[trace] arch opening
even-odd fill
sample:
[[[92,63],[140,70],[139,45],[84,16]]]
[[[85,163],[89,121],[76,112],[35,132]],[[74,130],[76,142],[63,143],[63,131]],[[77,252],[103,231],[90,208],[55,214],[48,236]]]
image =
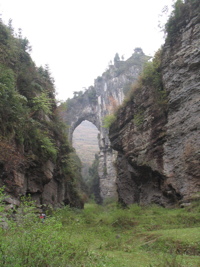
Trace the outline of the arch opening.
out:
[[[98,136],[99,132],[96,126],[92,123],[87,120],[83,120],[75,129],[73,132],[72,137],[72,144],[76,151],[82,163],[82,175],[84,180],[87,180],[89,168],[90,168],[92,164],[95,159],[95,154],[99,153],[99,149]]]
[[[84,120],[76,127],[73,133],[72,138],[72,144],[81,160],[84,163],[92,163],[94,159],[96,153],[100,152],[99,151],[98,136],[99,132],[96,126],[92,123],[87,120]]]

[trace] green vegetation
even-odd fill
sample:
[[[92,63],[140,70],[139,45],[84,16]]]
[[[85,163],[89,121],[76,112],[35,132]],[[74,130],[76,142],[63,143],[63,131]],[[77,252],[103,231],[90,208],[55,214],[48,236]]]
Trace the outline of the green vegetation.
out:
[[[118,76],[125,72],[126,72],[126,70],[132,66],[136,66],[141,70],[142,70],[144,63],[151,58],[148,56],[146,56],[141,48],[136,48],[135,47],[134,52],[130,58],[125,61],[120,61],[120,58],[119,58],[116,60],[114,59],[116,69],[115,70],[115,75]],[[132,77],[129,78],[132,79]],[[115,56],[116,57],[117,53]],[[109,70],[108,71],[109,73]]]
[[[144,119],[144,110],[140,110],[135,114],[134,115],[134,119],[133,117],[134,124],[138,127],[143,123]]]
[[[33,202],[28,199],[24,198],[20,207],[15,210],[15,220],[12,219],[13,215],[11,213],[7,214],[6,227],[0,229],[0,266],[15,267],[22,266],[26,267],[45,266],[53,267],[80,266],[91,267],[95,266],[118,267],[126,266],[135,267],[149,267],[153,266],[162,267],[190,267],[199,266],[200,262],[200,230],[199,202],[194,202],[189,208],[181,209],[166,209],[158,206],[142,207],[136,205],[132,205],[127,209],[123,209],[117,206],[113,203],[105,206],[99,206],[95,204],[86,204],[85,210],[70,209],[67,205],[65,208],[55,211],[47,212],[47,217],[44,223],[41,222],[37,213]],[[1,201],[1,209],[3,216],[5,206]]]
[[[117,53],[116,52],[114,59],[114,65],[116,65],[120,60],[119,54]]]
[[[187,22],[185,18],[188,17],[189,17],[190,11],[191,7],[192,8],[195,10],[200,11],[200,5],[199,0],[176,0],[176,1],[173,6],[173,10],[165,26],[165,32],[167,35],[167,42],[173,42],[174,37],[179,33],[181,28],[185,26]]]
[[[161,61],[162,51],[160,48],[157,52],[152,60],[144,63],[142,72],[136,83],[132,85],[131,89],[128,92],[127,88],[131,85],[127,84],[125,85],[124,90],[126,91],[126,95],[122,105],[118,107],[118,110],[116,110],[115,114],[105,117],[105,122],[106,122],[104,127],[109,128],[116,119],[118,113],[120,109],[126,107],[127,104],[137,98],[137,105],[134,110],[135,113],[133,118],[134,124],[138,127],[142,125],[144,121],[144,108],[140,109],[141,101],[141,90],[145,90],[149,91],[149,94],[153,97],[154,103],[154,109],[159,110],[160,114],[167,110],[167,95],[164,87],[163,86],[161,68]],[[141,51],[137,52],[136,48],[135,55],[137,58],[138,53],[141,54]]]
[[[159,49],[154,56],[152,62],[148,62],[145,64],[143,72],[141,76],[141,82],[143,86],[147,86],[151,88],[155,100],[155,104],[157,104],[163,108],[165,108],[167,103],[167,97],[165,89],[163,86],[162,77],[161,67],[161,63],[162,49]]]
[[[64,102],[60,104],[59,109],[60,113],[67,124],[67,112],[69,112],[74,109],[73,108],[74,106],[79,105],[83,103],[87,103],[90,105],[96,105],[97,103],[97,95],[94,86],[90,86],[85,92],[81,91],[75,91],[74,93],[74,97],[70,99],[71,98],[69,98]]]
[[[126,96],[123,105],[130,101],[134,98],[136,94],[140,92],[140,91],[144,87],[150,88],[148,89],[152,91],[153,98],[154,96],[155,103],[164,109],[166,108],[167,100],[166,92],[163,86],[162,80],[161,65],[161,61],[162,51],[161,49],[157,51],[157,52],[152,60],[145,63],[144,66],[143,71],[140,76],[136,84],[133,85],[131,89]]]
[[[162,90],[163,88],[162,81],[162,77],[160,69],[161,67],[161,57],[162,51],[160,50],[158,50],[154,57],[152,61],[147,62],[144,67],[143,72],[141,75],[142,77],[142,81],[144,85],[149,85],[149,84],[154,87],[158,90]]]
[[[11,143],[15,140],[17,144],[23,146],[25,151],[32,150],[38,157],[41,153],[43,159],[52,158],[55,162],[57,155],[57,148],[53,140],[53,132],[49,130],[46,124],[46,118],[49,119],[55,120],[55,116],[54,114],[56,105],[54,96],[55,88],[54,90],[53,80],[50,75],[48,67],[49,66],[37,68],[32,61],[30,56],[27,51],[28,40],[22,38],[21,33],[20,32],[19,38],[14,38],[11,26],[7,27],[0,22],[0,37],[1,41],[0,48],[1,52],[0,69],[0,114],[0,136]]]
[[[97,104],[97,95],[94,87],[92,86],[91,85],[87,91],[88,98],[90,103],[95,104]]]
[[[103,120],[103,127],[106,128],[110,128],[111,124],[114,123],[115,119],[116,121],[116,116],[113,114],[109,114],[111,115],[106,115]]]
[[[180,23],[177,23],[181,18],[183,14],[184,4],[185,3],[181,0],[177,0],[174,4],[174,8],[168,21],[165,26],[165,30],[168,34],[168,38],[172,37],[174,34],[178,32],[178,30],[180,27],[181,26]]]
[[[10,174],[15,170],[32,175],[31,171],[34,166],[41,168],[42,164],[50,160],[55,164],[56,171],[71,187],[71,191],[78,199],[78,195],[75,188],[71,185],[76,184],[76,177],[74,167],[74,162],[69,154],[72,150],[66,134],[66,127],[60,120],[57,109],[55,94],[54,80],[51,75],[48,65],[44,67],[36,67],[29,54],[30,48],[28,40],[23,37],[20,29],[17,38],[15,34],[10,20],[8,26],[4,25],[0,20],[0,169],[3,174],[2,179],[8,189],[11,182],[5,180],[6,175]]]
[[[182,0],[178,0],[174,3],[173,8],[173,10],[165,26],[165,33],[167,33],[167,41],[172,41],[174,36],[179,33],[180,29],[186,25],[186,22],[185,17],[187,17],[189,11],[188,4],[193,5],[195,9],[199,9],[200,10],[199,4],[199,0],[188,0],[184,1]]]
[[[150,92],[149,96],[153,96],[154,104],[154,109],[159,111],[160,114],[166,114],[168,108],[167,97],[167,93],[163,85],[162,78],[161,60],[162,58],[162,49],[159,49],[152,60],[144,62],[143,72],[141,74],[137,82],[132,87],[130,91],[127,90],[129,85],[128,84],[124,86],[124,91],[126,94],[122,107],[126,106],[128,102],[132,101],[137,98],[138,99],[140,98],[141,90],[145,90]],[[174,4],[174,8],[165,26],[165,33],[167,34],[166,43],[173,43],[175,39],[179,34],[181,30],[186,24],[189,21],[186,18],[190,19],[191,9],[195,10],[197,15],[200,11],[200,4],[199,0],[177,0]],[[142,118],[140,110],[138,112],[135,107],[136,113],[134,116],[134,122],[138,125],[142,124]],[[132,57],[130,60],[136,60],[137,63],[137,57],[141,57],[143,52],[140,48],[136,48]]]
[[[95,203],[101,204],[102,202],[102,200],[100,194],[99,176],[98,171],[99,162],[99,158],[97,154],[95,154],[95,158],[91,166],[90,168],[89,166],[88,174],[87,178],[86,183],[87,184],[89,189],[89,193],[90,199],[94,199],[95,201]]]

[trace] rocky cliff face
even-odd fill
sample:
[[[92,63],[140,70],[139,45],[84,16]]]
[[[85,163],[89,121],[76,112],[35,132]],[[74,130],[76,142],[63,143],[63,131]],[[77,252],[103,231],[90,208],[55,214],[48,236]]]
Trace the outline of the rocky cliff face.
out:
[[[78,192],[76,187],[73,183],[74,179],[73,175],[76,173],[72,170],[66,171],[65,168],[71,168],[70,166],[71,162],[69,154],[70,147],[64,141],[61,133],[54,136],[55,132],[51,132],[52,137],[57,143],[57,161],[53,160],[51,156],[47,157],[47,158],[39,152],[30,147],[27,152],[24,147],[18,144],[13,140],[6,141],[1,139],[0,150],[1,154],[0,163],[0,188],[2,185],[5,189],[5,193],[10,196],[6,200],[7,203],[13,205],[19,205],[21,196],[30,196],[39,205],[49,205],[53,207],[59,207],[64,204],[81,208],[83,207],[83,203]],[[52,124],[55,120],[49,120]],[[7,157],[6,152],[9,156]]]
[[[177,35],[165,45],[162,60],[162,68],[163,82],[168,95],[168,120],[166,126],[166,141],[164,145],[164,152],[163,159],[164,163],[163,168],[164,173],[168,179],[167,183],[178,192],[184,199],[191,198],[194,193],[200,191],[200,105],[200,12],[200,4],[196,2],[193,6],[188,3],[186,6],[186,12],[184,20],[187,23],[182,27]]]
[[[10,204],[15,204],[19,202],[21,196],[29,195],[40,204],[50,204],[54,206],[64,203],[81,208],[82,203],[76,189],[73,177],[74,173],[69,154],[72,150],[68,142],[66,133],[58,117],[55,96],[54,83],[48,68],[37,68],[28,53],[29,45],[27,38],[23,39],[21,35],[17,39],[14,34],[11,24],[8,28],[0,20],[0,187],[4,186],[6,192],[10,197],[8,199]]]
[[[186,1],[184,8],[184,16],[175,22],[180,26],[172,36],[169,35],[161,56],[161,68],[163,91],[166,95],[160,100],[151,84],[143,84],[139,91],[137,87],[132,98],[127,104],[119,110],[117,120],[112,126],[110,130],[111,147],[119,152],[116,163],[117,171],[117,187],[119,199],[124,204],[138,203],[142,204],[155,203],[165,206],[172,205],[179,202],[185,202],[194,197],[200,190],[200,93],[200,29],[199,2],[195,1]]]
[[[115,65],[111,65],[108,70],[96,79],[94,85],[89,88],[85,93],[77,92],[77,95],[66,103],[67,107],[63,113],[62,111],[62,116],[69,126],[69,136],[71,141],[73,132],[75,129],[82,121],[87,120],[93,123],[99,131],[99,166],[100,190],[102,199],[111,198],[117,198],[116,189],[116,171],[113,165],[113,163],[115,156],[110,146],[110,141],[108,137],[108,129],[104,127],[104,120],[105,116],[111,114],[123,101],[125,93],[129,90],[131,86],[137,79],[142,70],[143,64],[147,59],[142,50],[138,48],[132,56],[126,61],[121,61],[115,62]]]

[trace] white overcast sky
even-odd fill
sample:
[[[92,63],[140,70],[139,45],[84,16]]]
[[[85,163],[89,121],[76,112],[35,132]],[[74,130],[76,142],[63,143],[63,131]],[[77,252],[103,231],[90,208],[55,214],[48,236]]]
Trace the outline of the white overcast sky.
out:
[[[162,10],[166,5],[170,8],[174,0],[56,0],[0,0],[0,13],[4,23],[8,23],[10,17],[13,21],[13,26],[17,32],[18,28],[22,28],[23,37],[27,37],[32,47],[31,55],[37,66],[48,64],[55,82],[57,97],[60,100],[65,100],[69,97],[73,97],[73,91],[78,91],[88,87],[94,84],[94,80],[104,72],[108,65],[108,62],[114,58],[116,51],[120,56],[124,55],[126,59],[131,56],[135,47],[141,47],[146,55],[153,55],[163,42],[163,33],[160,32],[158,25],[161,18]]]

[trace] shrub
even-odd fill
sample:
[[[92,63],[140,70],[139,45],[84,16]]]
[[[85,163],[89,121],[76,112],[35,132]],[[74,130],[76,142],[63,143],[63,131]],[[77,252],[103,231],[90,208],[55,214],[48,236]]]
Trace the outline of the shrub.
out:
[[[134,118],[133,119],[134,123],[138,128],[144,121],[144,110],[139,110],[135,115],[134,113]]]
[[[176,0],[176,1],[173,6],[173,10],[165,26],[165,32],[167,35],[166,41],[169,42],[173,42],[173,41],[175,37],[180,32],[181,28],[185,26],[187,22],[187,18],[189,18],[191,13],[191,10],[200,10],[200,4],[199,0]]]
[[[105,116],[103,120],[103,127],[106,128],[110,128],[111,124],[114,123],[115,119],[116,121],[116,116],[114,114],[110,114],[110,115]]]

